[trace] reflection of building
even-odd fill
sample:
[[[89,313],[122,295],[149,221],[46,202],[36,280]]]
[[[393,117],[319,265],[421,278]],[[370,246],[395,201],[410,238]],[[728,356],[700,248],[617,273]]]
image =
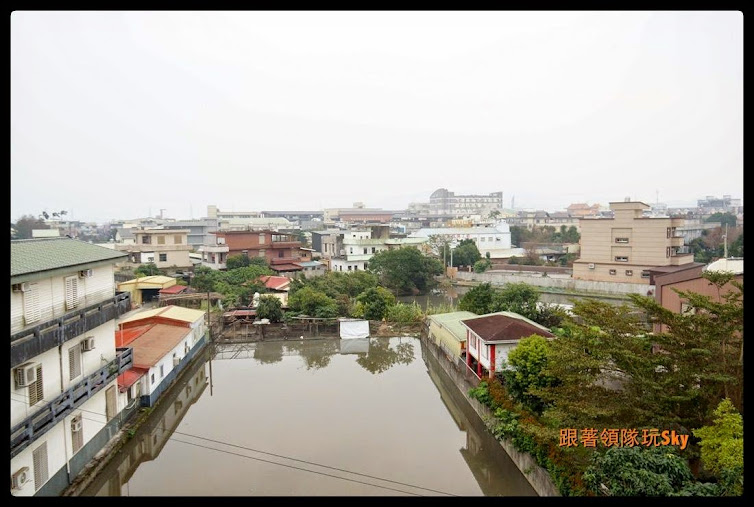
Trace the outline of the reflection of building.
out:
[[[610,207],[614,212],[614,218],[585,218],[581,220],[580,258],[575,261],[573,267],[573,278],[585,280],[650,284],[649,270],[653,268],[683,266],[693,262],[693,254],[684,252],[684,239],[675,230],[684,225],[685,220],[681,218],[659,217],[645,217],[642,212],[650,207],[642,202],[610,202]]]
[[[10,362],[11,401],[10,434],[11,493],[16,496],[54,496],[60,494],[120,427],[125,400],[117,395],[117,374],[130,370],[132,363],[131,348],[117,349],[113,338],[115,319],[130,309],[129,294],[115,294],[113,263],[125,258],[125,254],[69,238],[46,239],[11,241]]]
[[[156,459],[171,436],[193,404],[201,397],[208,384],[206,356],[201,356],[186,372],[186,376],[181,379],[154,410],[132,439],[128,441],[115,457],[80,496],[122,496],[122,486],[128,482],[141,463]]]

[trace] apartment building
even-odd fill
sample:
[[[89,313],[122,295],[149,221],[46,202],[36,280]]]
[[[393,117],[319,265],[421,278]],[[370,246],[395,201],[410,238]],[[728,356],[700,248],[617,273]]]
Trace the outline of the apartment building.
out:
[[[390,225],[371,225],[338,232],[334,234],[325,235],[321,237],[322,254],[329,260],[329,266],[332,271],[356,271],[368,269],[368,261],[377,253],[407,246],[419,246],[426,242],[426,238],[407,238],[391,237]]]
[[[153,263],[159,268],[188,268],[193,266],[189,256],[191,247],[188,243],[188,229],[132,229],[134,244],[115,244],[116,250],[128,253],[128,261],[133,264]]]
[[[73,239],[61,238],[11,241],[11,362],[10,366],[11,416],[11,494],[17,496],[57,496],[66,488],[98,451],[107,444],[135,409],[117,390],[117,376],[131,368],[133,360],[131,348],[115,348],[115,319],[131,309],[129,294],[115,294],[114,264],[127,254]]]
[[[510,228],[506,222],[501,221],[492,227],[453,227],[423,228],[411,234],[408,238],[423,238],[427,240],[433,236],[449,241],[460,241],[466,239],[470,239],[474,241],[481,255],[485,258],[488,253],[491,259],[508,258],[515,255],[523,255],[523,249],[517,248],[512,248]]]
[[[684,225],[685,220],[681,218],[643,216],[644,211],[651,207],[643,202],[610,202],[610,208],[614,214],[613,218],[581,218],[581,236],[580,247],[581,257],[573,264],[573,279],[650,284],[650,269],[667,266],[683,266],[693,262],[693,254],[685,251],[683,238],[676,230]]]
[[[243,254],[252,257],[264,257],[268,260],[271,269],[279,273],[288,273],[301,271],[301,267],[298,262],[311,260],[311,250],[302,250],[300,242],[295,234],[280,233],[272,230],[243,230],[239,231],[231,230],[222,230],[214,233],[216,239],[214,244],[200,246],[199,251],[202,255],[202,265],[215,269],[225,269],[228,256]]]
[[[492,211],[497,210],[499,211],[503,209],[503,192],[496,192],[485,194],[458,195],[444,188],[440,188],[432,193],[430,196],[429,208],[432,215],[445,215],[455,217],[470,215],[486,215]],[[415,204],[414,208],[420,208],[420,205]]]

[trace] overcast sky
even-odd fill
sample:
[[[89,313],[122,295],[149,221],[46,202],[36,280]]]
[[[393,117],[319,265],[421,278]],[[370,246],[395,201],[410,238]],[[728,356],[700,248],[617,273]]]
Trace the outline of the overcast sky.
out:
[[[404,209],[411,201],[428,202],[430,193],[441,186],[457,193],[504,192],[505,206],[548,209],[562,209],[572,202],[606,203],[630,198],[673,205],[691,204],[709,194],[743,198],[743,14],[736,12],[141,12],[14,12],[11,17],[11,217],[66,209],[75,219],[97,221],[155,215],[164,207],[166,217],[205,217],[208,203],[229,210],[315,209],[350,206],[359,200],[369,207]]]

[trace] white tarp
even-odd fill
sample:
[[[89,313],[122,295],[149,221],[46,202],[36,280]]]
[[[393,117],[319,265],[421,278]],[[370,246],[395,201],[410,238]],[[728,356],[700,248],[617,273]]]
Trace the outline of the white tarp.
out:
[[[340,338],[345,340],[352,339],[366,338],[369,337],[369,322],[366,320],[357,320],[340,320]]]
[[[340,340],[340,354],[354,354],[369,353],[369,346],[370,342],[369,338],[357,338],[355,339]]]

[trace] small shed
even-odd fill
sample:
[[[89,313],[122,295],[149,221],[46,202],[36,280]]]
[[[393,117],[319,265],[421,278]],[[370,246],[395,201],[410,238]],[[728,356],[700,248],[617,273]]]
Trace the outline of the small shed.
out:
[[[153,275],[126,281],[118,284],[118,291],[127,291],[131,293],[131,299],[134,305],[140,305],[144,303],[158,299],[161,291],[169,288],[175,286],[177,282],[176,278],[158,275]]]

